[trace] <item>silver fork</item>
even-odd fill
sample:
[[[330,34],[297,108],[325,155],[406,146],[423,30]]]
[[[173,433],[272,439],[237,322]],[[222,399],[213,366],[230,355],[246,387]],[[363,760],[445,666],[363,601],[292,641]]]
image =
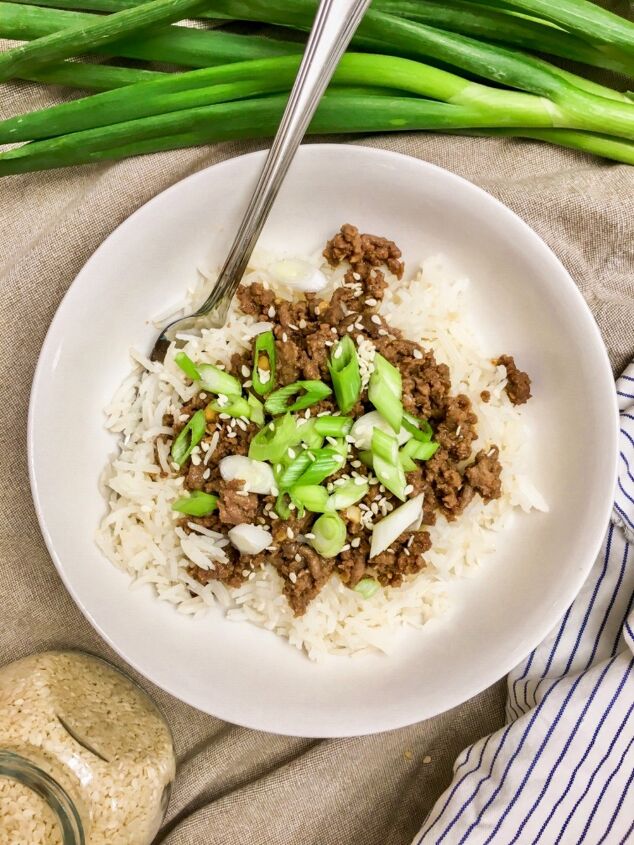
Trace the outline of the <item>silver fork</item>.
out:
[[[163,361],[168,348],[178,333],[206,328],[219,328],[224,325],[229,307],[278,192],[320,100],[342,56],[371,1],[367,0],[321,0],[315,18],[293,88],[255,189],[212,293],[195,313],[175,321],[165,327],[157,339],[150,357],[155,361]]]

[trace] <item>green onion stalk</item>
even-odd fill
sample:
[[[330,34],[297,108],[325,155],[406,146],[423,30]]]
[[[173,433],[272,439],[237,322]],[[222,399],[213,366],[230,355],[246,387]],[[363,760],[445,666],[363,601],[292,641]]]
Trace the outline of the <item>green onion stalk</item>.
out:
[[[181,111],[69,134],[32,143],[0,153],[0,176],[122,159],[131,156],[189,147],[228,140],[266,137],[274,134],[286,103],[285,96],[272,96]],[[535,138],[634,165],[634,143],[602,134],[542,128],[546,121],[540,108],[536,109],[533,122],[502,113],[495,116],[481,107],[449,104],[428,100],[332,91],[324,96],[309,130],[313,134],[368,133],[413,130],[444,132],[483,130],[506,130],[504,134]]]
[[[158,28],[150,33],[126,33],[126,37],[106,42],[100,40],[97,44],[92,34],[90,44],[79,44],[89,39],[75,37],[79,30],[90,33],[94,25],[113,18],[88,13],[45,8],[11,2],[0,2],[0,38],[34,42],[23,47],[35,49],[41,39],[53,36],[68,39],[71,52],[63,51],[67,56],[90,52],[104,55],[163,62],[190,67],[203,67],[259,58],[301,54],[303,45],[262,36],[234,34],[220,30],[204,30],[175,26]],[[39,80],[48,70],[41,70],[38,62],[22,63],[12,74],[22,78]],[[75,86],[81,86],[82,75],[87,73],[82,65],[77,66]],[[47,54],[46,63],[58,61]],[[187,16],[180,12],[172,20]],[[47,72],[54,74],[56,69],[52,66]],[[99,76],[100,71],[92,71],[93,76]],[[194,9],[201,7],[202,3],[198,2]],[[141,7],[135,4],[134,11]]]
[[[604,133],[609,126],[610,134],[624,134],[614,130],[621,120],[630,125],[632,104],[627,97],[583,78],[563,71],[545,61],[521,52],[402,18],[370,8],[364,17],[352,42],[353,47],[393,53],[419,59],[438,61],[496,83],[548,98],[570,116],[584,123],[575,128]],[[213,0],[210,13],[230,19],[260,22],[303,29],[310,28],[316,9],[316,0],[294,0],[292,6],[285,0]],[[618,97],[624,109],[615,108],[620,104],[614,101],[612,110],[601,99]],[[614,27],[620,31],[623,19],[610,14]],[[634,23],[627,26],[627,33],[634,31]]]

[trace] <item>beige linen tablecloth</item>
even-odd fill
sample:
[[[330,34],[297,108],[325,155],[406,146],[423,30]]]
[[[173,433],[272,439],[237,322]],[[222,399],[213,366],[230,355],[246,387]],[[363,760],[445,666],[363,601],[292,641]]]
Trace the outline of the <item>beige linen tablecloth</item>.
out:
[[[181,767],[160,842],[171,845],[407,845],[449,777],[454,757],[463,746],[503,723],[504,686],[502,682],[447,714],[405,729],[372,737],[319,741],[285,738],[239,728],[193,710],[140,679],[162,707],[174,732]],[[101,241],[137,207],[187,174],[255,147],[247,144],[223,144],[216,147],[156,155],[121,163],[10,178],[0,181],[0,366],[1,370],[0,441],[4,477],[0,494],[0,664],[42,649],[64,645],[87,649],[122,664],[85,621],[61,584],[42,541],[30,497],[25,449],[26,413],[32,374],[48,324],[74,276]],[[392,149],[438,164],[479,184],[513,209],[545,239],[572,273],[600,325],[616,371],[634,354],[634,170],[533,143],[416,134],[362,139],[354,142]],[[18,84],[1,86],[0,117],[38,107],[64,95]]]

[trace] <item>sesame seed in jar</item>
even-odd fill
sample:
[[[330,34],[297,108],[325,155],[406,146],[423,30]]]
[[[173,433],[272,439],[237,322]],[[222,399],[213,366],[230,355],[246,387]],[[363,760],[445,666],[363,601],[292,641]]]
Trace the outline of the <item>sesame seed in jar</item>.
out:
[[[419,360],[423,359],[423,354],[421,350],[417,349],[413,349],[413,357]]]

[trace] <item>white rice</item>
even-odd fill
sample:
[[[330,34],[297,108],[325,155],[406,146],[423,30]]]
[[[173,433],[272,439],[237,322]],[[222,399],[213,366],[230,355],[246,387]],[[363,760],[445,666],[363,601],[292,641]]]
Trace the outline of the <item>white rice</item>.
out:
[[[215,582],[202,586],[185,572],[192,563],[209,570],[225,556],[218,535],[200,529],[191,535],[176,529],[171,503],[182,493],[183,478],[160,478],[160,473],[168,468],[169,442],[159,440],[157,464],[154,448],[155,437],[171,433],[162,423],[164,413],[175,413],[197,390],[186,382],[170,351],[160,366],[131,349],[135,370],[126,378],[106,410],[106,427],[121,436],[120,453],[107,469],[103,481],[109,509],[96,538],[101,549],[114,564],[128,573],[136,584],[153,584],[158,598],[173,603],[181,613],[199,615],[212,606],[221,606],[230,620],[247,621],[277,633],[316,660],[327,654],[349,654],[391,650],[403,625],[419,627],[446,609],[448,584],[475,569],[496,549],[496,533],[507,528],[515,510],[548,509],[545,502],[530,480],[530,441],[521,413],[507,398],[505,370],[491,361],[501,350],[488,350],[474,330],[470,316],[468,279],[451,274],[442,255],[427,259],[415,279],[400,282],[387,272],[389,286],[380,312],[409,339],[418,340],[451,368],[452,393],[467,393],[478,416],[478,437],[473,450],[499,445],[502,467],[503,496],[487,505],[477,496],[460,519],[448,524],[441,516],[430,530],[433,546],[426,556],[429,566],[398,588],[382,588],[368,601],[333,577],[300,618],[294,617],[282,592],[282,581],[272,565],[255,573],[238,589]],[[224,331],[212,330],[187,340],[183,350],[194,360],[228,362],[233,352],[249,348],[252,337],[266,326],[239,312],[233,306]],[[272,282],[265,271],[271,257],[260,254],[244,281]],[[342,284],[345,266],[333,270],[316,258],[312,262],[325,273],[332,288]],[[188,298],[183,314],[205,297],[211,284],[201,276],[200,285]],[[491,401],[483,404],[479,393],[488,389]]]

